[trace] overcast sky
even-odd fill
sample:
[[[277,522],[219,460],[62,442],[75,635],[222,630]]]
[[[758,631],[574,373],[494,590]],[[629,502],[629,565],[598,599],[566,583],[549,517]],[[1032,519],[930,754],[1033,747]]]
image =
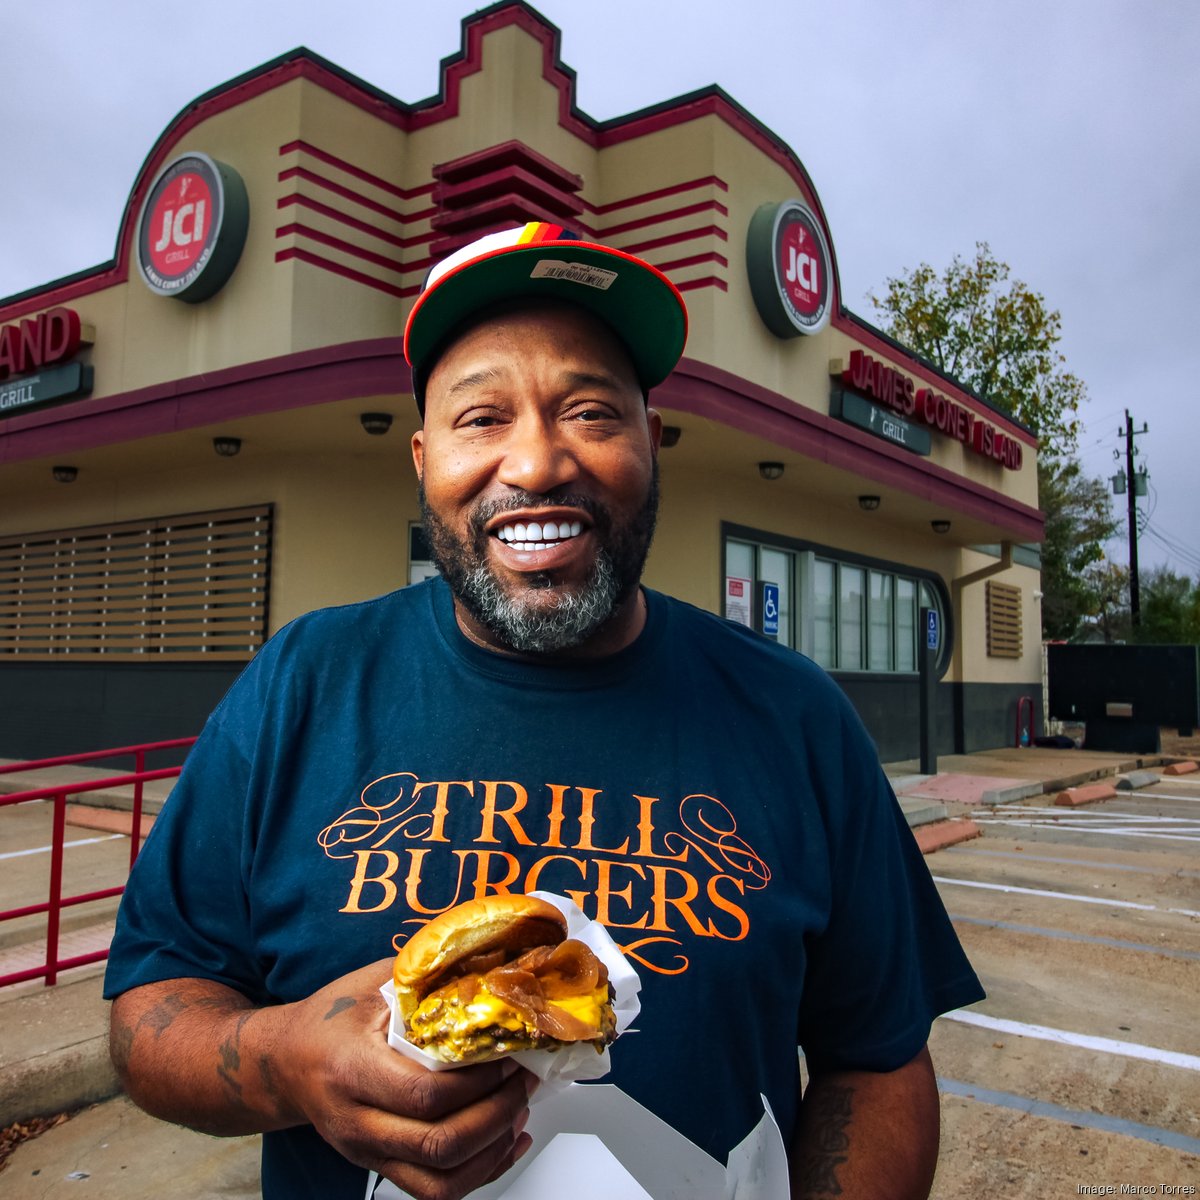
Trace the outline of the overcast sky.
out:
[[[923,260],[940,269],[982,240],[1063,317],[1063,354],[1090,389],[1080,455],[1091,475],[1111,475],[1126,407],[1150,432],[1136,440],[1151,481],[1140,548],[1143,566],[1165,563],[1194,578],[1200,575],[1195,382],[1200,375],[1200,338],[1191,322],[1200,288],[1200,6],[1190,0],[832,0],[820,4],[786,0],[543,0],[535,6],[562,30],[562,60],[577,72],[579,106],[604,120],[716,82],[792,147],[809,172],[830,222],[846,306],[875,321],[867,293]],[[403,101],[415,102],[437,91],[439,60],[457,50],[471,0],[201,0],[123,0],[22,4],[9,0],[0,16],[6,63],[0,101],[0,298],[112,259],[124,204],[143,160],[174,115],[196,96],[301,44]],[[1123,536],[1110,547],[1115,560],[1127,561]]]

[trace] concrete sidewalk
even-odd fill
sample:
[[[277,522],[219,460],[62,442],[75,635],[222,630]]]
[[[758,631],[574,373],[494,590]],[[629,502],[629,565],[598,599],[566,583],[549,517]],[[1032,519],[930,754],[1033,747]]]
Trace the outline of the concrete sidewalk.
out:
[[[137,1112],[122,1098],[103,1106],[109,1117],[78,1116],[16,1150],[4,1174],[4,1195],[52,1197],[72,1169],[85,1171],[95,1180],[90,1195],[107,1196],[97,1172],[86,1167],[87,1155],[113,1172],[111,1196],[155,1195],[162,1189],[159,1176],[142,1178],[139,1160],[154,1159],[161,1176],[160,1139],[195,1185],[175,1175],[171,1189],[191,1195],[255,1196],[258,1176],[247,1174],[256,1158],[256,1139],[215,1140],[164,1126]],[[119,1088],[107,1055],[107,1005],[101,997],[102,965],[67,972],[57,988],[26,984],[0,990],[0,1127],[37,1115],[78,1108],[116,1095]],[[914,761],[885,765],[909,824],[926,851],[978,833],[969,816],[982,805],[1015,802],[1098,780],[1115,781],[1120,775],[1166,764],[1171,758],[1161,755],[1117,755],[1082,751],[1033,748],[997,750],[938,759],[938,775],[921,775]],[[113,1140],[104,1140],[115,1123],[123,1130],[122,1153],[112,1154]],[[155,1155],[135,1153],[149,1135],[155,1137]],[[5,897],[0,884],[0,907],[30,899]],[[113,807],[126,808],[129,799],[113,795]],[[171,781],[154,798],[162,802]],[[0,791],[4,786],[14,778],[0,776]]]

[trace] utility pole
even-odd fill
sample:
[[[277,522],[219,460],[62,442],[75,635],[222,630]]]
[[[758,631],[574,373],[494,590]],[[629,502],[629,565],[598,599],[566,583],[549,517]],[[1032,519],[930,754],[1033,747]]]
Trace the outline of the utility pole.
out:
[[[1136,630],[1140,625],[1140,609],[1136,497],[1138,490],[1134,466],[1135,449],[1134,440],[1136,435],[1148,432],[1148,426],[1144,424],[1142,430],[1135,430],[1130,412],[1126,408],[1124,434],[1126,445],[1125,449],[1126,465],[1130,581],[1129,586],[1131,627]]]

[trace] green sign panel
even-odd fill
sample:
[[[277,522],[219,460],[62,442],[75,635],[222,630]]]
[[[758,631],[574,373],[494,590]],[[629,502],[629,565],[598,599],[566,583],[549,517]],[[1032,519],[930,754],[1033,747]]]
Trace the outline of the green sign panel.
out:
[[[34,374],[0,382],[0,417],[8,416],[42,404],[88,394],[92,391],[93,367],[77,362],[72,362],[62,366],[46,369]]]
[[[926,429],[912,424],[893,413],[853,393],[836,390],[831,395],[830,414],[844,421],[914,453],[927,456],[931,453],[931,433]]]

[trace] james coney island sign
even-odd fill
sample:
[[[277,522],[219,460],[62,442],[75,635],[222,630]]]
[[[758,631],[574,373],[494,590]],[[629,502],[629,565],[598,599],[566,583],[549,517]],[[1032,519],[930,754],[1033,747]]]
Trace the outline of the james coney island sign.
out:
[[[142,208],[137,231],[136,255],[139,272],[153,293],[195,303],[213,296],[231,276],[243,249],[248,228],[249,208],[245,186],[238,172],[200,152],[181,155],[166,166],[155,181]]]

